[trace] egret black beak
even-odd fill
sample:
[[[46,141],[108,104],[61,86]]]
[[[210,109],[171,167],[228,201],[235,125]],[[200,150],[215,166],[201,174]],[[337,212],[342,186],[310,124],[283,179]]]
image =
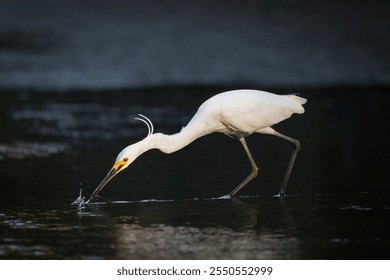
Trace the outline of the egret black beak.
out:
[[[105,187],[112,178],[120,172],[122,168],[125,164],[123,161],[120,161],[116,163],[110,171],[103,179],[96,188],[93,192],[89,198],[86,203],[87,204],[95,197],[96,197],[99,192]]]

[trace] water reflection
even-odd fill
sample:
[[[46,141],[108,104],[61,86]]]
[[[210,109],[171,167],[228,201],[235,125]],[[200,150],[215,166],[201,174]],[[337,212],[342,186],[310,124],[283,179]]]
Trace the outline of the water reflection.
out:
[[[292,259],[297,258],[299,254],[297,238],[291,237],[287,237],[282,234],[263,234],[259,235],[255,230],[237,231],[227,228],[212,227],[206,228],[184,227],[159,226],[147,228],[141,228],[136,225],[118,225],[116,229],[118,233],[117,242],[121,249],[115,257],[122,259],[220,259]]]
[[[0,213],[1,240],[0,253],[2,258],[72,258],[95,259],[262,259],[333,258],[385,258],[389,255],[383,248],[389,245],[387,235],[390,231],[388,224],[390,204],[388,198],[378,199],[374,194],[355,194],[351,196],[339,195],[327,195],[306,197],[298,196],[291,196],[282,201],[275,197],[242,198],[227,200],[200,200],[99,203],[80,208],[76,207],[69,208],[14,211]],[[372,255],[374,248],[376,253]]]
[[[5,158],[5,157],[13,159],[22,159],[32,157],[47,157],[51,155],[60,154],[64,153],[65,151],[69,149],[69,145],[65,143],[51,142],[42,143],[36,142],[31,142],[22,141],[9,144],[0,144],[0,160]]]
[[[327,195],[306,197],[298,196],[291,196],[282,201],[275,197],[242,198],[227,200],[200,200],[99,203],[80,208],[76,207],[64,207],[60,209],[27,209],[20,211],[3,211],[0,215],[1,235],[0,258],[69,258],[98,259],[272,259],[323,258],[379,258],[388,257],[388,252],[381,248],[389,245],[387,235],[390,231],[389,223],[390,205],[387,197],[379,198],[372,194],[355,194],[351,196],[339,195]],[[375,255],[371,255],[373,249],[378,250]]]
[[[297,258],[299,254],[298,238],[287,235],[283,226],[278,222],[278,227],[273,223],[280,220],[276,212],[272,223],[269,220],[256,205],[256,201],[236,199],[212,201],[210,200],[177,202],[165,204],[162,209],[157,205],[149,205],[137,209],[138,220],[133,224],[125,223],[117,226],[117,241],[123,249],[118,252],[117,258],[134,259],[138,258],[147,259],[228,259],[264,259]],[[270,198],[263,200],[265,204],[277,211],[280,201]],[[150,215],[157,212],[155,207],[159,208],[159,215]],[[272,228],[267,225],[272,224]]]

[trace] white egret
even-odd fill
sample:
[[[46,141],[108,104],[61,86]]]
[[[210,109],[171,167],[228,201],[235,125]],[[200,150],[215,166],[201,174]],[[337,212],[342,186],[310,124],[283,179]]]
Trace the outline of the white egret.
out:
[[[306,99],[293,95],[278,95],[263,91],[253,90],[234,90],[218,94],[205,101],[199,108],[197,112],[188,124],[178,133],[171,135],[167,135],[160,133],[153,133],[153,126],[150,120],[146,117],[142,115],[137,119],[142,121],[148,126],[149,132],[146,138],[134,144],[129,145],[120,152],[113,167],[97,187],[91,195],[87,203],[96,196],[101,189],[116,175],[130,165],[134,160],[147,151],[153,149],[158,149],[163,152],[169,154],[179,150],[186,146],[198,138],[214,132],[219,132],[238,139],[242,145],[249,159],[252,169],[248,177],[241,182],[236,188],[231,191],[229,195],[233,196],[249,182],[257,176],[258,172],[258,168],[250,152],[245,140],[245,137],[253,133],[267,134],[276,136],[284,139],[293,144],[293,152],[279,192],[280,197],[284,195],[286,190],[287,185],[297,154],[300,148],[300,142],[294,139],[275,131],[272,126],[288,118],[295,113],[300,114],[304,113],[304,109],[302,105],[306,103]]]

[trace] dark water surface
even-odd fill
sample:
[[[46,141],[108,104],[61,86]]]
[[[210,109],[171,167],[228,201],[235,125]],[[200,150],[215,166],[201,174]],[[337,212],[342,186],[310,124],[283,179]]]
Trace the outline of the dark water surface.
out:
[[[146,126],[133,119],[139,113],[145,114],[154,122],[156,132],[171,133],[179,131],[189,120],[203,101],[223,89],[218,87],[198,88],[185,87],[96,92],[56,92],[2,91],[0,97],[0,258],[7,259],[23,258],[32,259],[144,259],[367,259],[390,258],[390,242],[389,143],[387,139],[389,90],[385,88],[334,88],[301,90],[301,95],[309,100],[305,113],[275,126],[276,130],[301,140],[302,147],[287,190],[288,196],[282,200],[274,196],[278,192],[291,152],[290,144],[270,136],[253,135],[248,138],[248,144],[260,168],[259,176],[240,193],[240,197],[232,199],[215,199],[230,192],[250,172],[250,165],[238,141],[219,134],[210,135],[200,139],[182,150],[168,156],[155,150],[144,154],[125,171],[116,177],[102,192],[101,201],[81,208],[69,206],[82,188],[85,195],[90,194],[112,165],[118,152],[128,144],[141,140],[147,133]],[[289,93],[285,90],[272,90],[278,93]]]

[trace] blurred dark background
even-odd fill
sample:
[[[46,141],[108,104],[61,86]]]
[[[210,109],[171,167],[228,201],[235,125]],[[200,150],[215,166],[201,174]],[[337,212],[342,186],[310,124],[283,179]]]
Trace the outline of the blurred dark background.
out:
[[[353,85],[357,86],[388,85],[390,80],[390,66],[388,53],[390,48],[390,13],[388,1],[346,0],[309,1],[299,0],[266,1],[234,0],[199,1],[185,0],[157,1],[153,0],[137,1],[114,0],[110,1],[93,0],[1,0],[0,5],[0,88],[21,88],[54,90],[135,88],[168,85],[216,85],[237,84],[249,86],[301,88],[310,86],[339,85]]]

